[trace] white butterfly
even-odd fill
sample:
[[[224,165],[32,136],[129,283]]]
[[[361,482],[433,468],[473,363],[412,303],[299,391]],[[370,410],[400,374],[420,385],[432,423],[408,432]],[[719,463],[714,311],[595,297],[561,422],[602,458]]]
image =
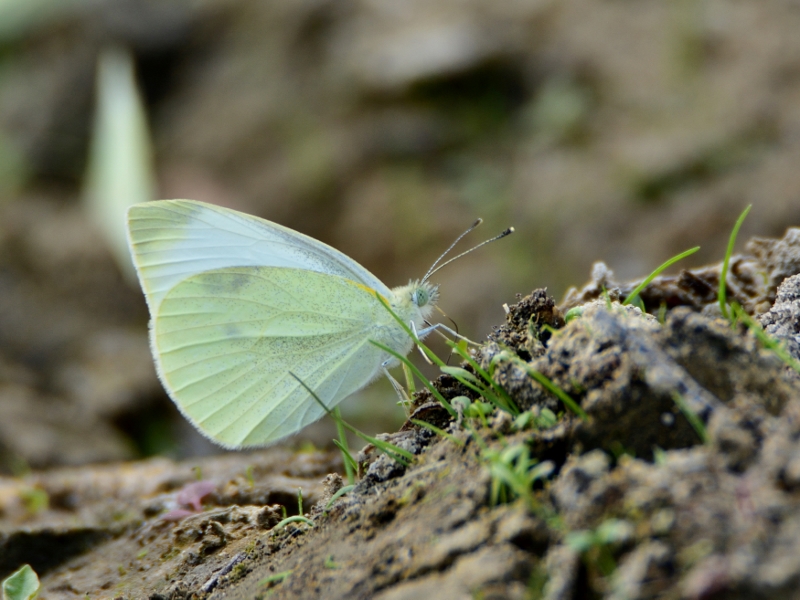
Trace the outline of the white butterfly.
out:
[[[236,448],[265,445],[292,434],[323,416],[323,409],[289,372],[293,372],[330,408],[372,381],[396,360],[369,342],[375,340],[405,356],[415,344],[376,296],[376,292],[386,299],[394,312],[422,337],[433,328],[425,324],[438,299],[438,287],[427,281],[434,268],[422,280],[391,289],[355,261],[330,246],[272,222],[225,208],[189,200],[170,200],[135,205],[128,211],[129,240],[134,263],[149,306],[151,346],[160,380],[182,413],[205,435],[225,447]]]

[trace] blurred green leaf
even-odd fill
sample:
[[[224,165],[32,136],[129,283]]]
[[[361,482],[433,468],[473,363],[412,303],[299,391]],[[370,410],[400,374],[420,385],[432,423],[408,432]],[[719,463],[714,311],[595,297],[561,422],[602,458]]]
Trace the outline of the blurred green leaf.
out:
[[[152,152],[145,111],[135,80],[133,60],[129,52],[118,48],[103,51],[98,62],[97,93],[97,106],[85,186],[85,202],[90,215],[105,237],[122,271],[134,283],[136,278],[129,253],[125,223],[126,211],[131,205],[154,199],[155,179],[152,164]]]
[[[23,489],[20,493],[20,497],[27,511],[31,514],[35,514],[47,509],[50,501],[48,493],[42,489],[33,487]]]
[[[29,600],[36,597],[40,586],[38,576],[30,566],[26,564],[2,581],[3,600]]]

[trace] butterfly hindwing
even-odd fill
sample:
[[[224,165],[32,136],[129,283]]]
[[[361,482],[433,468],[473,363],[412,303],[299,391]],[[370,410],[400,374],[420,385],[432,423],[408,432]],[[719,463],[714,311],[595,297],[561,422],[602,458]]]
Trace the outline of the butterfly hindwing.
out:
[[[380,336],[375,324],[385,324],[390,317],[371,290],[347,278],[301,269],[266,267],[218,268],[193,275],[173,286],[162,298],[151,326],[151,341],[162,381],[181,411],[206,435],[228,447],[263,445],[295,432],[322,416],[323,409],[289,373],[295,373],[330,408],[377,377],[385,355],[368,340]]]

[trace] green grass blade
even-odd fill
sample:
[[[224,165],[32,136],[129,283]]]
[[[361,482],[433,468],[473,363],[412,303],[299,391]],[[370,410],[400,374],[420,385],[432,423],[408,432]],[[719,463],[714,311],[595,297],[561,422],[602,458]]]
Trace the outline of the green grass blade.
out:
[[[419,378],[431,393],[448,411],[452,416],[456,416],[456,412],[450,404],[422,373],[418,368],[414,365],[404,356],[385,345],[373,340],[369,340],[372,344],[396,358],[402,363],[408,367],[415,376]]]
[[[798,373],[800,373],[800,362],[790,354],[779,340],[769,334],[737,304],[732,305],[734,315],[744,323],[753,333],[763,346],[773,352],[786,364]]]
[[[681,412],[696,432],[703,444],[709,444],[709,439],[705,425],[702,420],[689,406],[681,394],[676,391],[673,394],[673,399]]]
[[[378,299],[397,322],[422,350],[430,360],[445,372],[451,368],[426,346],[424,345],[406,323],[393,311],[384,297],[376,293]],[[369,340],[374,344],[396,358],[425,384],[429,390],[449,412],[453,416],[457,415],[449,403],[442,396],[407,358],[377,342]],[[448,344],[453,348],[492,386],[507,404],[505,409],[514,414],[518,414],[518,410],[514,413],[515,404],[508,394],[487,375],[463,350],[459,345],[448,339]],[[478,389],[457,376],[453,375],[463,384],[477,393],[483,395],[486,390]]]
[[[626,305],[632,301],[650,282],[662,272],[673,264],[691,255],[698,251],[701,247],[697,246],[676,255],[665,262],[656,269],[631,292],[625,299],[622,304]]]
[[[722,315],[727,319],[731,318],[727,305],[726,286],[726,282],[730,259],[733,253],[734,247],[739,230],[744,220],[752,207],[752,203],[746,207],[737,220],[731,232],[723,263],[722,270],[720,274],[720,278],[718,292],[718,301]]]
[[[490,474],[501,483],[506,485],[513,493],[517,497],[524,497],[527,492],[524,483],[520,481],[516,473],[505,463],[497,461],[490,464]]]
[[[340,409],[337,406],[334,411],[339,440],[333,440],[342,453],[345,470],[348,483],[352,485],[355,481],[356,462],[350,453],[346,435],[345,428],[342,422]]]
[[[290,371],[289,374],[301,384],[330,417],[339,422],[350,431],[368,443],[372,444],[382,452],[397,462],[404,466],[408,466],[415,457],[412,453],[388,442],[386,442],[365,434],[339,417],[338,421],[335,413],[325,405],[312,389],[307,386],[297,375]]]
[[[464,348],[448,340],[448,345],[466,362],[489,384],[498,396],[502,399],[505,406],[498,404],[501,408],[515,416],[519,415],[520,411],[516,404],[506,390],[493,379],[491,375],[484,370],[480,366],[468,353]]]
[[[349,447],[344,446],[340,440],[334,439],[333,442],[340,450],[342,455],[348,481],[348,485],[353,485],[355,481],[355,472],[357,469],[357,462],[352,456],[349,450]],[[339,426],[338,421],[337,423],[337,429]],[[341,430],[344,430],[343,425]]]
[[[584,306],[577,306],[570,308],[564,316],[565,323],[569,323],[572,320],[579,317],[583,314],[584,310]]]
[[[331,497],[325,506],[325,512],[333,505],[333,503],[341,497],[355,489],[356,485],[349,485],[341,488],[335,493]]]
[[[490,388],[485,385],[482,381],[464,369],[457,367],[442,367],[441,370],[446,374],[454,378],[463,385],[477,394],[484,397],[495,405],[505,409],[501,401]]]
[[[476,385],[480,385],[480,380],[474,375],[465,369],[460,367],[446,366],[441,368],[441,371],[446,374],[452,376],[456,378],[461,378],[458,380],[465,380],[471,383]]]
[[[257,584],[259,586],[263,586],[267,585],[271,583],[278,583],[282,582],[288,578],[292,574],[293,570],[288,570],[282,572],[276,573],[260,580]]]
[[[414,393],[416,392],[416,388],[414,380],[413,374],[405,363],[401,363],[404,375],[406,382],[406,389],[409,397],[413,397]]]
[[[544,387],[560,399],[566,407],[584,421],[588,421],[589,417],[579,404],[568,395],[545,376],[528,365],[524,363],[522,365],[526,370],[528,374]]]
[[[664,325],[666,321],[667,308],[666,304],[663,300],[660,304],[657,315],[657,319],[660,325]]]
[[[291,523],[303,523],[311,527],[315,526],[312,520],[304,516],[299,515],[295,515],[284,519],[274,526],[273,530],[278,530],[283,528],[287,525]]]
[[[403,466],[408,466],[414,459],[414,455],[410,452],[393,444],[386,442],[365,434],[353,428],[353,432],[364,440],[373,445],[385,454]]]

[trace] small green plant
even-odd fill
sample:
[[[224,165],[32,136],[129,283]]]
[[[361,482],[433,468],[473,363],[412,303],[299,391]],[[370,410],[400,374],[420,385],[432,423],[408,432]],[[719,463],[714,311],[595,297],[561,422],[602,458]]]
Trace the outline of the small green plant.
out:
[[[474,359],[467,353],[466,348],[463,344],[456,344],[448,340],[448,345],[472,368],[491,389],[486,389],[486,386],[482,384],[482,390],[481,395],[487,400],[499,408],[515,416],[521,413],[516,404],[504,388],[497,383],[490,374],[480,367]]]
[[[287,525],[291,523],[302,523],[312,528],[315,526],[312,520],[304,516],[300,515],[294,515],[296,516],[287,517],[283,519],[273,527],[273,533],[282,529]]]
[[[642,313],[646,313],[646,307],[640,295],[637,294],[630,303],[630,304],[639,308]]]
[[[533,486],[536,481],[546,479],[553,471],[553,464],[549,462],[540,463],[530,455],[530,449],[525,443],[518,443],[506,447],[498,451],[487,447],[482,452],[483,459],[487,461],[492,480],[490,496],[492,505],[497,505],[510,502],[518,497],[533,512],[539,508],[533,493]]]
[[[748,328],[764,347],[772,351],[786,364],[800,374],[800,362],[789,353],[781,342],[768,334],[762,328],[738,303],[733,302],[728,306],[727,297],[727,276],[730,260],[732,256],[739,230],[752,207],[751,203],[740,214],[730,234],[721,272],[718,293],[718,301],[721,313],[725,318],[730,319],[732,326],[741,321]]]
[[[558,421],[558,417],[554,412],[547,408],[541,408],[538,415],[534,419],[535,425],[540,429],[548,429],[556,425]]]
[[[556,425],[558,421],[557,415],[547,408],[539,408],[538,411],[532,410],[525,411],[514,420],[514,428],[518,431],[522,431],[532,427],[541,430],[546,430]]]
[[[253,465],[248,465],[245,471],[245,475],[248,485],[251,489],[255,486]]]
[[[633,537],[634,529],[630,522],[618,519],[606,519],[594,530],[583,530],[568,533],[565,538],[566,545],[583,556],[584,561],[587,566],[596,570],[604,577],[611,575],[616,569],[616,563],[612,550],[614,545],[628,541]]]
[[[590,420],[587,414],[580,406],[580,405],[561,389],[550,381],[547,377],[535,370],[530,365],[526,365],[526,370],[530,376],[534,378],[538,382],[561,400],[566,407],[584,421]]]
[[[535,416],[532,411],[525,411],[514,419],[513,426],[516,431],[523,431],[535,426]]]
[[[752,207],[752,204],[746,207],[737,220],[731,233],[723,262],[720,278],[718,292],[718,300],[721,312],[724,317],[730,319],[732,315],[728,312],[726,289],[726,282],[730,259],[732,255],[738,233],[743,222]]]
[[[386,309],[401,326],[430,361],[438,366],[443,372],[452,376],[467,388],[482,396],[500,408],[515,415],[520,413],[518,409],[508,393],[491,378],[472,358],[467,351],[463,342],[457,343],[447,340],[448,346],[456,353],[477,373],[477,377],[465,369],[448,366],[418,338],[415,332],[410,329],[394,312],[383,297],[377,295],[379,299]],[[422,381],[438,401],[455,417],[456,413],[450,404],[406,357],[402,356],[378,342],[370,341],[376,346],[398,359],[409,370]]]
[[[39,580],[35,571],[27,563],[2,581],[3,600],[31,600],[37,597],[40,586]]]
[[[355,487],[354,483],[353,485],[344,486],[341,488],[331,496],[330,500],[326,503],[324,511],[327,512],[336,500],[348,493],[352,491]]]
[[[576,401],[554,384],[544,375],[535,370],[529,364],[518,357],[513,353],[508,351],[504,351],[497,354],[492,360],[490,364],[490,376],[499,363],[504,360],[510,361],[522,368],[531,377],[561,400],[566,407],[584,421],[588,421],[589,417]]]
[[[400,361],[405,367],[409,369],[411,373],[422,381],[425,386],[436,399],[452,416],[456,416],[456,412],[451,405],[431,383],[424,376],[420,370],[409,361],[406,357],[401,355],[390,348],[376,341],[370,340],[371,343]],[[425,346],[420,343],[420,347],[427,350]]]
[[[345,466],[345,469],[349,485],[353,485],[355,482],[355,474],[358,470],[358,465],[356,460],[351,453],[348,446],[343,445],[339,439],[333,439],[333,443],[341,452]],[[350,483],[351,477],[352,479],[352,483]],[[337,429],[338,427],[338,420],[337,422]]]
[[[327,556],[325,561],[324,563],[324,567],[328,569],[339,569],[340,565],[339,564],[335,562],[333,555],[332,554]]]
[[[545,589],[549,579],[547,570],[544,561],[538,561],[535,565],[528,580],[527,589],[527,600],[542,600],[545,596]]]
[[[284,581],[292,574],[293,570],[288,570],[282,572],[276,573],[269,576],[260,580],[257,585],[260,586],[264,586],[272,584],[276,584],[280,583]]]
[[[800,362],[789,353],[781,342],[763,330],[759,323],[749,316],[740,305],[735,303],[731,306],[733,318],[744,323],[761,343],[766,348],[772,351],[786,364],[798,373],[800,373]]]
[[[487,417],[491,415],[496,407],[491,403],[478,400],[473,401],[469,398],[465,396],[459,396],[452,399],[452,404],[457,410],[461,419],[475,419],[480,421],[484,427],[488,427],[488,421]]]
[[[642,290],[648,285],[662,272],[673,264],[693,254],[701,248],[697,246],[677,255],[671,258],[659,266],[632,291],[628,295],[621,304],[626,305],[634,301],[639,295]],[[640,307],[644,313],[643,302]]]
[[[49,494],[44,490],[37,487],[27,487],[20,490],[19,495],[26,510],[31,514],[37,514],[45,510],[49,507]]]
[[[406,384],[406,389],[409,397],[413,397],[416,391],[416,388],[413,374],[406,364],[402,364],[402,367]]]
[[[636,453],[633,449],[625,447],[625,445],[619,440],[613,440],[608,443],[608,450],[617,462],[623,457],[628,456],[634,458],[636,457]]]
[[[659,324],[664,325],[666,321],[667,308],[666,304],[663,300],[659,306],[657,317]]]

